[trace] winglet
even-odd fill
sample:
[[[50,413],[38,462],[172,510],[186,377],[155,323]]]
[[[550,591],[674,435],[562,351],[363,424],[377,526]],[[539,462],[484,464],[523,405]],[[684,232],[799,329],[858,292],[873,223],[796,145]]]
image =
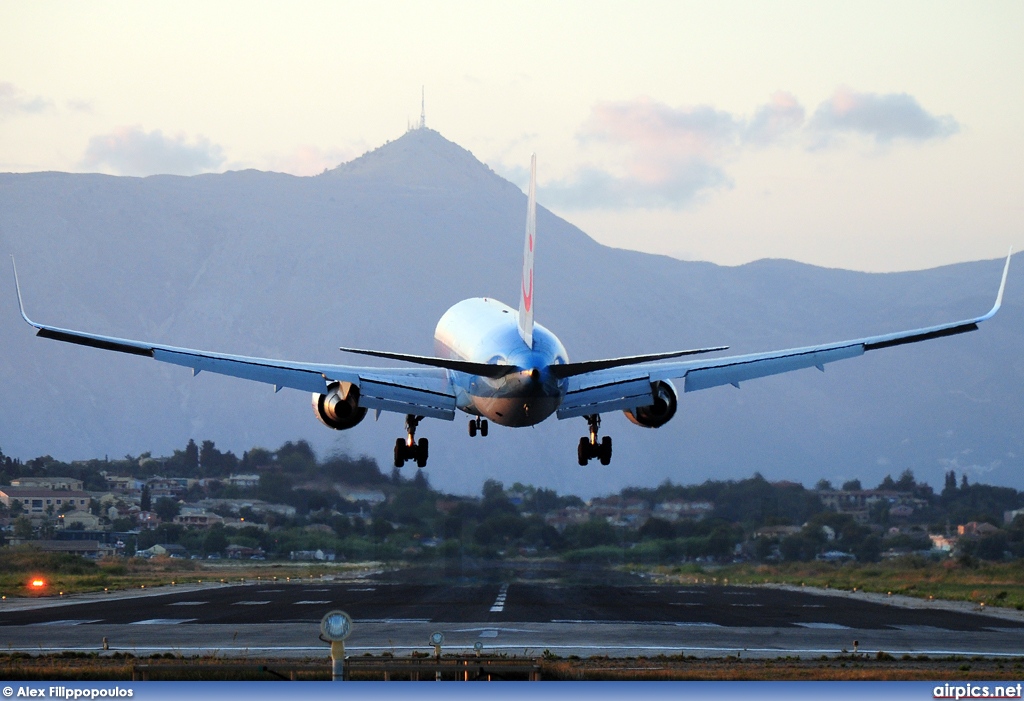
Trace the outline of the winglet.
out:
[[[524,246],[524,253],[519,314],[519,331],[523,340],[528,347],[533,348],[534,304],[534,253],[536,234],[536,154],[532,154],[531,159],[531,171],[528,195],[528,207],[526,225],[526,238]]]
[[[1013,250],[1011,247],[1007,256],[995,304],[989,312],[977,320],[979,322],[987,320],[993,317],[1001,307],[1011,259]]]
[[[42,328],[30,319],[27,315],[24,308],[23,301],[14,257],[12,253],[11,257],[16,287],[16,291],[21,315],[27,323],[36,328]]]

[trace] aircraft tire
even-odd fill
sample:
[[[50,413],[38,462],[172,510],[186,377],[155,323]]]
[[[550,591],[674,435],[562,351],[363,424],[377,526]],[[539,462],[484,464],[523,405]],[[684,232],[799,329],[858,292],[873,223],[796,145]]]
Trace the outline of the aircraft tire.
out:
[[[585,466],[588,464],[590,457],[589,453],[590,445],[589,440],[585,437],[581,437],[578,447],[578,462],[580,466]]]
[[[400,468],[404,465],[405,459],[405,450],[406,448],[404,439],[398,438],[396,441],[394,452],[394,465],[396,468]]]
[[[428,459],[428,448],[429,446],[428,439],[424,438],[420,438],[416,447],[416,460],[418,468],[422,468],[426,466]]]
[[[606,466],[610,464],[612,453],[612,440],[610,436],[606,436],[602,439],[599,451],[599,457],[601,464]]]
[[[485,438],[488,434],[488,419],[483,419],[480,424],[480,435]]]
[[[475,418],[469,421],[468,427],[469,437],[475,437],[477,433],[477,427]]]

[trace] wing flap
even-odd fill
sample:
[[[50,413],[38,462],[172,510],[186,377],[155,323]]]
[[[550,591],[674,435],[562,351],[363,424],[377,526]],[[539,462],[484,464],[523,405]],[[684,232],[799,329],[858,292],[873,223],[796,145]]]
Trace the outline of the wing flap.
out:
[[[438,385],[434,389],[426,386],[417,387],[390,379],[367,376],[363,376],[359,384],[360,394],[360,405],[368,408],[449,420],[454,420],[456,406],[454,393],[449,388]]]
[[[722,365],[692,369],[685,374],[684,391],[689,392],[729,384],[736,384],[749,380],[811,367],[820,367],[827,363],[859,356],[865,352],[862,344],[822,350],[811,348],[790,352],[791,354],[778,357],[766,354],[758,354],[727,359]]]
[[[274,385],[278,387],[286,387],[309,392],[322,393],[326,392],[327,382],[323,374],[314,371],[241,359],[161,348],[153,348],[151,354],[154,359],[165,362],[191,368],[195,371],[206,371]]]
[[[598,384],[588,384],[569,388],[557,412],[557,418],[562,419],[627,409],[631,409],[649,404],[653,401],[651,381],[645,376],[637,378],[630,378]]]

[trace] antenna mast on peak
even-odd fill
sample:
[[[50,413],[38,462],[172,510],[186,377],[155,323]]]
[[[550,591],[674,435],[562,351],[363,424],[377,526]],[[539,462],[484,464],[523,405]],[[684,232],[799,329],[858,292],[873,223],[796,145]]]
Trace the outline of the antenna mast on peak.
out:
[[[421,115],[419,127],[421,129],[425,129],[425,87],[421,85]]]

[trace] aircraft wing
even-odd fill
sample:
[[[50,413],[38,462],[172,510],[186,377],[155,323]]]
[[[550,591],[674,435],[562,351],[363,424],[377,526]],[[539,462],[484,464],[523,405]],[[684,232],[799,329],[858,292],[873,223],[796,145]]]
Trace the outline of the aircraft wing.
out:
[[[191,368],[194,375],[206,371],[274,385],[276,391],[285,387],[316,393],[325,393],[329,384],[336,381],[350,382],[360,388],[360,405],[372,410],[393,412],[449,420],[455,417],[455,394],[449,383],[447,370],[439,368],[382,368],[306,363],[232,355],[99,335],[45,325],[33,321],[26,315],[15,270],[16,285],[21,313],[26,322],[37,329],[37,336],[107,350],[148,357],[161,361]]]
[[[683,378],[685,393],[730,384],[739,387],[741,382],[800,369],[815,367],[823,371],[825,364],[859,356],[870,351],[973,331],[978,328],[978,324],[993,317],[1001,306],[1010,260],[1007,256],[995,304],[986,314],[971,319],[929,327],[820,345],[736,356],[683,361],[646,363],[597,371],[570,378],[568,390],[557,414],[560,419],[645,406],[653,399],[651,384],[658,381]]]

